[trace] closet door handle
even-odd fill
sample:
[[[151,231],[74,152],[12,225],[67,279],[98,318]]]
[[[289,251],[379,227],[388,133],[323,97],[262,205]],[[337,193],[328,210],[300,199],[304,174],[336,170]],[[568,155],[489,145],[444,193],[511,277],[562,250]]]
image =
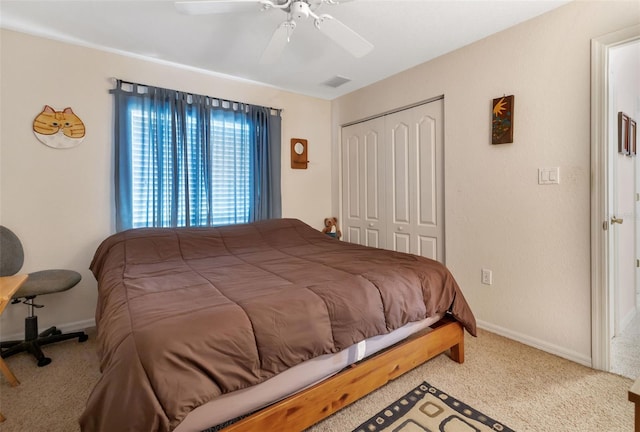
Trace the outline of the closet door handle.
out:
[[[368,225],[369,227],[373,227],[375,225],[373,223],[369,223]]]
[[[401,226],[399,226],[398,229],[398,231],[403,231],[403,227]]]
[[[621,218],[616,218],[614,215],[611,219],[611,224],[621,224],[623,223],[623,219]]]

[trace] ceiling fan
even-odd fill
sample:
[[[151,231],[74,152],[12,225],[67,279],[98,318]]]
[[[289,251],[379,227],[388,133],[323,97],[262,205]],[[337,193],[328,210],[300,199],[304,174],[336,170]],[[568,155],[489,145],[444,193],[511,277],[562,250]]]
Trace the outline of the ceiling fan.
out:
[[[261,5],[261,11],[272,9],[279,9],[287,14],[287,19],[277,27],[261,57],[260,63],[267,64],[273,63],[280,57],[291,37],[296,27],[296,20],[303,21],[313,17],[315,27],[356,58],[363,57],[373,49],[373,45],[353,30],[329,14],[316,14],[316,10],[323,4],[336,5],[341,2],[350,0],[180,0],[175,2],[176,10],[189,14],[215,14],[250,11]]]

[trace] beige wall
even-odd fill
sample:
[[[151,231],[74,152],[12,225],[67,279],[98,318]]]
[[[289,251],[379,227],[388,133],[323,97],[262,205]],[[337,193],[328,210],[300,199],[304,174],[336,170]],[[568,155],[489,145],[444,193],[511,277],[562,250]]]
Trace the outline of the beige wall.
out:
[[[463,289],[481,326],[585,364],[591,361],[590,214],[590,39],[640,22],[640,2],[588,2],[578,1],[336,100],[332,102],[334,171],[339,172],[339,125],[440,95],[445,96],[445,166],[446,262]],[[496,146],[490,144],[491,99],[507,94],[515,95],[514,122],[515,126],[514,143]],[[560,167],[560,185],[537,185],[539,167]],[[493,286],[480,284],[481,267],[493,270]],[[333,202],[335,213],[340,207],[339,186],[335,180]]]
[[[283,216],[299,218],[318,228],[323,227],[323,218],[330,216],[331,204],[330,102],[236,80],[226,79],[192,70],[44,39],[2,29],[0,36],[0,79],[1,87],[0,110],[0,223],[14,230],[24,244],[26,257],[23,272],[49,268],[69,268],[81,272],[84,280],[69,292],[38,298],[46,307],[37,311],[41,328],[56,323],[68,328],[90,325],[94,317],[96,298],[96,283],[88,268],[97,244],[114,230],[112,163],[112,96],[107,92],[112,86],[111,77],[283,109],[282,171]],[[87,135],[77,148],[62,150],[52,149],[40,143],[32,133],[32,121],[46,103],[57,109],[72,107],[86,125]],[[291,170],[289,159],[289,141],[291,137],[308,138],[310,164],[308,170]],[[26,306],[14,305],[7,308],[0,321],[0,334],[11,335],[22,332]]]

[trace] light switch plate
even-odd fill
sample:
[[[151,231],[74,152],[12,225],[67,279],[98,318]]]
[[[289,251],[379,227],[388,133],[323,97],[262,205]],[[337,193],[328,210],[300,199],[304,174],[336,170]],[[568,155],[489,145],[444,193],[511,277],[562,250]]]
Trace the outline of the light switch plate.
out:
[[[543,185],[555,184],[559,184],[560,179],[559,172],[559,167],[555,167],[551,168],[538,168],[538,184]]]
[[[492,271],[489,269],[482,269],[481,272],[481,282],[484,284],[488,285],[492,285]]]

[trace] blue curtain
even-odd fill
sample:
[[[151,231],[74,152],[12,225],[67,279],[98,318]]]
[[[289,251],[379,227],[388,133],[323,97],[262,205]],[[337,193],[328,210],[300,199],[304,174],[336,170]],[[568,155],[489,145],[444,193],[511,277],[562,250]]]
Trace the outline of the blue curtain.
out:
[[[280,113],[273,114],[271,109],[263,107],[251,106],[249,110],[249,121],[253,125],[250,140],[255,150],[252,155],[252,163],[251,170],[253,174],[252,197],[249,216],[250,221],[265,219],[281,218],[281,128]]]
[[[118,231],[136,227],[189,226],[222,225],[281,217],[280,159],[281,137],[281,121],[280,110],[221,100],[214,98],[120,81],[112,92],[115,98],[115,167],[116,227]]]

